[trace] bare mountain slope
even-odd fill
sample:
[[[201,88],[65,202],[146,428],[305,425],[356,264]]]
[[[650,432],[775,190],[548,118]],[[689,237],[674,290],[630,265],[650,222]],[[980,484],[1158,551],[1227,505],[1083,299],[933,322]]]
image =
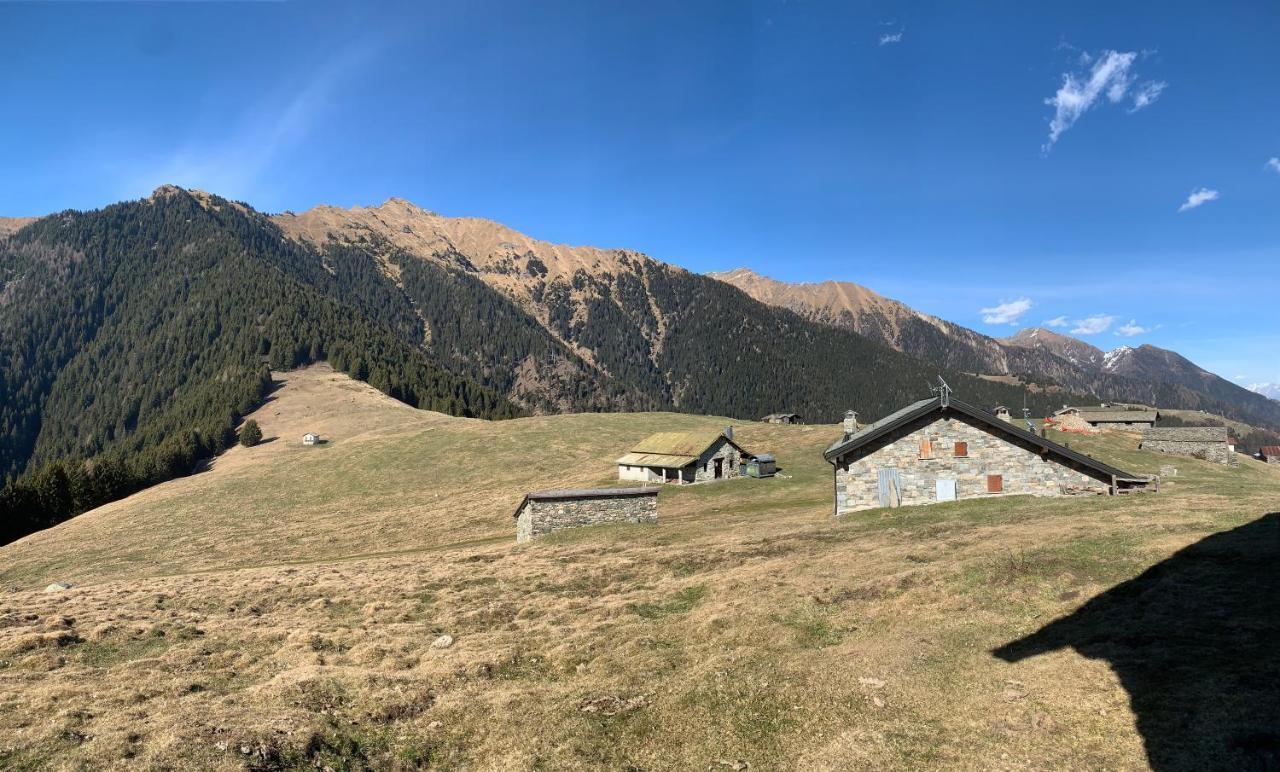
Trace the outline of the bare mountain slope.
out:
[[[1070,391],[1092,394],[1099,398],[1138,401],[1178,408],[1209,410],[1257,425],[1280,427],[1280,408],[1274,400],[1268,400],[1199,367],[1174,352],[1148,345],[1135,348],[1123,346],[1107,353],[1081,340],[1043,328],[1027,328],[1007,338],[995,339],[918,311],[855,283],[833,282],[791,284],[765,277],[745,268],[709,275],[734,286],[765,303],[790,309],[812,320],[848,329],[918,358],[985,375],[1016,376],[1025,381],[1057,385]]]

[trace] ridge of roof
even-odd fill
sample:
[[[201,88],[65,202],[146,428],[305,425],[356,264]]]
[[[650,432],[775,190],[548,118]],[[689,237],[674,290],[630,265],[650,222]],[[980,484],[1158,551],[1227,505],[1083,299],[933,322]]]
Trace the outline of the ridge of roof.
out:
[[[823,454],[828,463],[834,463],[834,459],[872,441],[909,422],[937,410],[952,409],[980,421],[997,430],[1017,437],[1058,455],[1086,466],[1106,475],[1127,480],[1141,480],[1146,479],[1129,473],[1000,419],[993,414],[951,396],[945,407],[938,396],[912,404],[876,422],[852,436],[833,443]]]

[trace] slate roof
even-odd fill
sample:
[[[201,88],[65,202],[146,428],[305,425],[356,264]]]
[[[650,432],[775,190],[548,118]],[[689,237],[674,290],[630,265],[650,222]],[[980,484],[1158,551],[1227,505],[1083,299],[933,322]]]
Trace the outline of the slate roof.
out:
[[[1087,422],[1094,423],[1121,422],[1147,422],[1154,423],[1158,417],[1158,411],[1121,410],[1091,411],[1082,410],[1079,414],[1081,418]]]
[[[516,517],[529,501],[548,500],[563,500],[597,498],[607,498],[649,496],[657,496],[661,488],[657,486],[647,487],[609,488],[579,489],[564,489],[527,492],[515,512]]]
[[[1057,456],[1071,460],[1105,475],[1128,481],[1144,481],[1148,479],[1124,471],[997,418],[994,414],[968,404],[951,396],[944,406],[941,395],[911,404],[879,420],[849,437],[845,437],[832,444],[824,453],[824,457],[832,464],[836,459],[890,433],[900,427],[936,411],[953,410],[983,423],[999,432],[1021,439]]]
[[[1228,438],[1228,429],[1224,427],[1154,427],[1144,430],[1142,437],[1143,441],[1175,441],[1198,442],[1226,442]]]
[[[632,448],[630,452],[615,461],[619,464],[671,468],[681,468],[695,461],[707,450],[722,439],[727,439],[722,431],[712,430],[696,430],[684,432],[660,432],[649,436]],[[726,440],[741,452],[746,452],[732,440]]]

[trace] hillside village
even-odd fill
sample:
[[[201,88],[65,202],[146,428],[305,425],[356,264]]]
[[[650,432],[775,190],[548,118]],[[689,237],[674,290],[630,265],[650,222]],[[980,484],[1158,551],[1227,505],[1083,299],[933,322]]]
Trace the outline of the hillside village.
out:
[[[1268,661],[1249,648],[1200,679],[1167,678],[1193,656],[1178,646],[1108,649],[1097,659],[1051,652],[1073,643],[1066,627],[1042,628],[1048,620],[1083,614],[1122,581],[1146,582],[1145,569],[1196,577],[1197,594],[1143,594],[1143,608],[1121,613],[1150,625],[1191,618],[1209,646],[1231,630],[1207,621],[1226,611],[1251,625],[1274,626],[1242,571],[1274,562],[1271,515],[1280,469],[1242,455],[1237,466],[1140,448],[1138,431],[1030,431],[944,392],[868,423],[793,425],[674,414],[565,415],[490,422],[414,410],[324,366],[281,374],[276,397],[253,414],[269,443],[227,451],[205,472],[150,489],[2,548],[0,607],[0,715],[5,763],[39,766],[55,757],[76,764],[279,768],[346,763],[386,766],[746,768],[945,765],[1016,756],[1055,766],[1129,767],[1146,758],[1253,759],[1239,738],[1264,725],[1276,680],[1255,676]],[[545,512],[579,500],[626,505],[611,524],[534,532]],[[693,478],[619,479],[645,449],[695,453]],[[1219,574],[1193,557],[1200,538],[1233,530],[1229,548],[1241,555]],[[879,473],[853,473],[886,453],[900,462],[898,483],[884,492]],[[1161,718],[1172,704],[1196,704],[1194,736]],[[749,477],[743,463],[767,452],[782,475]],[[1103,496],[1156,480],[1160,493]],[[1212,684],[1247,674],[1247,682],[1224,696]],[[494,712],[528,715],[530,723],[489,721]],[[950,476],[955,487],[921,478],[921,469]],[[998,463],[1003,484],[994,491],[988,478]],[[326,441],[304,447],[304,432]]]

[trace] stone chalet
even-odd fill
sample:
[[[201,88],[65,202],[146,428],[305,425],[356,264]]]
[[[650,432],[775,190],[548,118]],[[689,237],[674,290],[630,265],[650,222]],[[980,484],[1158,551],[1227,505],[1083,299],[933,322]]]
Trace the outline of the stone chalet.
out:
[[[1102,430],[1142,431],[1154,426],[1160,414],[1156,409],[1128,409],[1121,407],[1102,405],[1103,406],[1066,407],[1053,413],[1055,417],[1066,415],[1076,415],[1095,428]]]
[[[1228,443],[1228,428],[1215,426],[1189,427],[1153,427],[1144,432],[1139,446],[1141,450],[1186,456],[1234,466],[1239,464],[1235,454]]]
[[[760,419],[762,422],[776,424],[802,424],[802,418],[800,414],[794,413],[776,413],[765,416]]]
[[[1009,495],[1057,496],[1079,494],[1116,494],[1145,489],[1149,481],[1044,438],[957,399],[946,388],[939,395],[908,406],[860,430],[846,423],[845,434],[823,453],[834,469],[835,515],[872,508],[925,504],[954,500]]]
[[[1276,464],[1280,464],[1280,446],[1262,446],[1259,451],[1259,458],[1266,463]]]
[[[557,530],[610,523],[656,523],[658,487],[639,488],[613,488],[539,491],[527,493],[515,513],[517,544]]]
[[[619,480],[687,484],[740,477],[745,474],[744,463],[755,457],[734,442],[732,426],[723,431],[664,432],[653,434],[632,448],[630,452],[617,459]]]

